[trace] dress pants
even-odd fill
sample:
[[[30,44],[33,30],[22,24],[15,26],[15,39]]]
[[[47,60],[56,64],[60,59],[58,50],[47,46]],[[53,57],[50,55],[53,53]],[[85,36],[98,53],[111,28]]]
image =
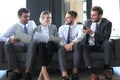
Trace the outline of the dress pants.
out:
[[[107,40],[103,42],[103,45],[99,46],[92,46],[86,45],[79,43],[82,48],[82,56],[85,63],[86,67],[91,66],[92,66],[91,63],[92,62],[91,59],[90,53],[93,51],[98,51],[98,52],[102,50],[104,53],[104,65],[110,65],[111,58],[111,54],[113,51],[112,46],[112,42]]]
[[[5,53],[8,63],[9,68],[15,70],[13,69],[19,68],[17,54],[19,52],[25,52],[25,48],[21,46],[12,44],[13,43],[6,43],[4,46]]]
[[[71,53],[69,52],[67,52],[64,47],[61,47],[58,52],[58,56],[59,64],[61,72],[63,71],[67,71],[67,55]],[[80,55],[81,57],[80,50],[80,45],[76,44],[75,44],[73,49],[75,50],[72,51],[73,57],[73,67],[74,67],[78,68],[80,63]]]
[[[34,41],[30,44],[27,55],[26,68],[30,70],[32,69],[33,65],[37,55],[37,54],[41,55],[39,56],[40,62],[40,66],[47,66],[50,62],[54,52],[57,52],[58,47],[56,43],[52,41],[50,41],[47,43],[39,42],[41,43],[39,43],[35,41]]]

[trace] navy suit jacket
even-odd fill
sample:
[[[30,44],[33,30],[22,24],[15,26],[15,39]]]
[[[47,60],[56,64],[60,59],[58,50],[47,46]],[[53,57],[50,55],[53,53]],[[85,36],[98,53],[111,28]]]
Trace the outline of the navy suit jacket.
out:
[[[95,41],[95,45],[97,46],[101,46],[102,45],[104,41],[109,39],[111,34],[112,24],[108,19],[104,18],[102,18],[102,20],[98,27],[97,32],[96,31],[94,35]],[[89,28],[90,28],[90,27],[92,23],[92,21],[93,20],[89,19],[85,21],[85,23],[84,27]],[[86,34],[86,37],[83,39],[83,43],[88,44],[88,40],[90,36],[91,35]]]

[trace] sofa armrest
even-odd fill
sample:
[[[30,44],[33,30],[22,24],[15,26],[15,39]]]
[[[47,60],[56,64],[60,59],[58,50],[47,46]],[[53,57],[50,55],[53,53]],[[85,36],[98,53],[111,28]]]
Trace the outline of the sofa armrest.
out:
[[[116,60],[120,60],[120,39],[116,39],[118,40],[114,40],[114,48],[116,59]]]

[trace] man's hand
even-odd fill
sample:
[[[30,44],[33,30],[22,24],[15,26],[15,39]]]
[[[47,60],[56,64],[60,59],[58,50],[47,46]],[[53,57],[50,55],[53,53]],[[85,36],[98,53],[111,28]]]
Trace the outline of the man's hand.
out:
[[[65,43],[64,47],[66,50],[67,51],[72,51],[73,49],[73,45],[74,47],[75,42],[70,42],[72,43],[66,44]]]
[[[10,43],[14,44],[21,41],[19,40],[21,39],[15,38],[10,38],[9,42],[10,40]]]
[[[85,29],[87,30],[83,29],[83,32],[87,34],[93,34],[93,31],[90,29]]]

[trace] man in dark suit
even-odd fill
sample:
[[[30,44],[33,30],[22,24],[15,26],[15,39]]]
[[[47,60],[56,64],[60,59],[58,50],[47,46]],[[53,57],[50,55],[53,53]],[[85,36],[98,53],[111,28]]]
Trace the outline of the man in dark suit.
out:
[[[103,74],[105,75],[106,79],[110,80],[112,79],[112,75],[109,71],[108,69],[111,67],[109,67],[111,54],[112,50],[111,52],[112,48],[112,44],[109,39],[111,32],[112,24],[108,19],[104,18],[102,18],[103,12],[102,8],[98,6],[96,6],[92,8],[91,11],[91,19],[86,20],[85,23],[84,27],[83,32],[87,34],[86,35],[82,42],[79,44],[81,44],[83,48],[82,47],[83,54],[83,58],[85,62],[86,66],[90,72],[91,74],[90,79],[93,80],[100,80],[98,75],[96,73],[92,68],[90,58],[90,51],[88,50],[94,51],[103,50],[104,52],[104,67]]]

